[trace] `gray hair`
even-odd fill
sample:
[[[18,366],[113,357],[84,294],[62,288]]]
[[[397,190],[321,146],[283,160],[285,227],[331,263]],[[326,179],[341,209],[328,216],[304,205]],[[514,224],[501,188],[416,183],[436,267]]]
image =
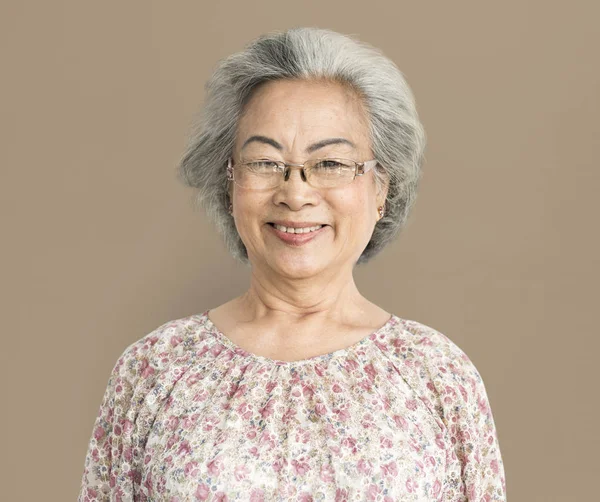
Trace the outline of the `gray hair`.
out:
[[[250,43],[241,51],[221,60],[205,86],[206,96],[204,105],[193,124],[186,150],[177,167],[178,178],[186,185],[198,189],[196,201],[204,207],[209,217],[216,225],[232,255],[241,262],[248,263],[247,251],[236,229],[234,220],[228,210],[229,200],[226,164],[233,151],[238,122],[252,93],[260,83],[281,79],[327,80],[339,82],[355,90],[362,99],[368,114],[371,148],[379,164],[375,179],[379,187],[383,177],[389,183],[384,216],[376,224],[370,240],[356,263],[364,263],[387,245],[403,228],[416,198],[425,146],[425,133],[418,117],[413,95],[398,67],[379,50],[369,44],[330,30],[314,28],[295,28],[281,32],[272,32],[261,36]]]

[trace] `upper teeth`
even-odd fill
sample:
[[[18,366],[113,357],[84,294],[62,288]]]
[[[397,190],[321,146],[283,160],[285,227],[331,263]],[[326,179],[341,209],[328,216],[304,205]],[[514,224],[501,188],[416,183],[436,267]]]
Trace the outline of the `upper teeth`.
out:
[[[310,232],[315,231],[321,228],[324,225],[316,225],[318,226],[299,228],[289,227],[281,226],[283,225],[274,224],[274,227],[279,230],[284,232],[293,233],[306,233]]]

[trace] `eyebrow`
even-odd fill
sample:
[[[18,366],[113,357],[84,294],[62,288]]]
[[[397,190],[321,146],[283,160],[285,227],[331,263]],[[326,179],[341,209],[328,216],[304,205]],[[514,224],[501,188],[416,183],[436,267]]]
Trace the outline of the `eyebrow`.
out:
[[[346,144],[356,148],[356,146],[350,141],[344,138],[328,138],[312,144],[306,150],[307,153],[311,153],[324,147],[329,145],[336,144]],[[273,139],[271,138],[259,135],[253,135],[245,141],[241,149],[243,150],[249,143],[253,142],[257,142],[270,145],[279,150],[283,150],[282,145]]]

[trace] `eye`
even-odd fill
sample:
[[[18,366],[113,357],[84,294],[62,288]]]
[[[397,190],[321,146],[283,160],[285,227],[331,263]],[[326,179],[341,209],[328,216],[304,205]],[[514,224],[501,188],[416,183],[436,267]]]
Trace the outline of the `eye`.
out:
[[[331,171],[337,171],[341,172],[349,169],[353,170],[354,166],[351,162],[343,159],[322,159],[315,164],[314,169],[324,172]]]
[[[340,167],[344,167],[344,164],[339,161],[335,159],[324,159],[316,163],[314,167],[317,169],[339,169]]]
[[[272,160],[266,159],[260,159],[256,160],[253,160],[245,163],[245,165],[250,171],[262,173],[276,172],[280,170],[280,168],[277,162]]]

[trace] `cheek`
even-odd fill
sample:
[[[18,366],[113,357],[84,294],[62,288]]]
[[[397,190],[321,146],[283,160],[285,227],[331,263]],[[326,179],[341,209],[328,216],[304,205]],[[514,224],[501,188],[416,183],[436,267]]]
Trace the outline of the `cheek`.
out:
[[[256,239],[256,233],[260,231],[260,225],[263,203],[259,197],[242,194],[234,194],[232,201],[234,208],[234,214],[236,227],[240,236],[246,246],[251,246]]]
[[[367,191],[361,189],[339,194],[335,201],[332,201],[332,205],[335,207],[338,214],[339,221],[345,225],[349,225],[356,229],[371,226],[371,214],[374,210],[373,208],[375,197]]]

